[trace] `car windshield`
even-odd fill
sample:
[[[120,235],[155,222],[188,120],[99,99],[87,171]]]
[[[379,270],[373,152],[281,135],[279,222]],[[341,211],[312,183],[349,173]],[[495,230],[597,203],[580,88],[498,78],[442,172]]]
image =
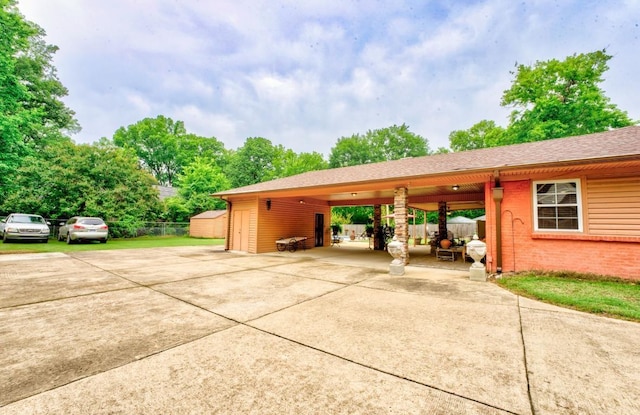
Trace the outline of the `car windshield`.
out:
[[[103,220],[98,218],[88,218],[86,219],[82,219],[78,221],[79,223],[87,225],[100,225],[104,224]]]
[[[39,216],[33,215],[14,215],[11,219],[12,224],[13,223],[31,223],[44,224],[45,222],[43,218]]]

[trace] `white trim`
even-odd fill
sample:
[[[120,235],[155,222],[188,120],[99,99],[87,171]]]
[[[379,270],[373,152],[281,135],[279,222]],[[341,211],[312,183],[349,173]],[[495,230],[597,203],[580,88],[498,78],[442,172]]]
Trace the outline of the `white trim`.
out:
[[[534,231],[539,232],[564,232],[581,233],[583,232],[582,203],[581,180],[577,178],[575,179],[549,180],[533,181],[532,188],[533,215],[534,217]],[[557,184],[560,183],[575,183],[576,187],[576,199],[577,213],[578,229],[559,229],[539,228],[538,223],[538,203],[537,185],[542,184]],[[561,206],[556,204],[555,204],[550,206]],[[567,206],[573,206],[572,204]]]

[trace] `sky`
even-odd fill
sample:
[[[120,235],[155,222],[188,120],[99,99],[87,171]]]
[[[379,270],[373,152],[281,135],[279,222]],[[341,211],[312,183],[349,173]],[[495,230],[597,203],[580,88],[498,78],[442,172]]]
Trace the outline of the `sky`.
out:
[[[78,143],[91,143],[103,137],[111,138],[117,129],[160,115],[183,121],[188,132],[220,140],[227,149],[237,149],[250,137],[262,137],[296,152],[318,152],[328,156],[339,138],[405,123],[412,132],[427,139],[432,150],[449,146],[448,135],[455,130],[465,130],[485,118],[506,127],[511,108],[500,107],[501,94],[512,85],[515,64],[533,65],[537,62],[605,49],[612,56],[602,87],[611,101],[635,120],[640,120],[640,0],[548,0],[526,1],[502,0],[426,0],[422,1],[328,0],[19,0],[18,7],[23,15],[46,30],[46,42],[60,47],[53,60],[60,80],[70,93],[63,101],[74,111],[83,131],[71,137]]]

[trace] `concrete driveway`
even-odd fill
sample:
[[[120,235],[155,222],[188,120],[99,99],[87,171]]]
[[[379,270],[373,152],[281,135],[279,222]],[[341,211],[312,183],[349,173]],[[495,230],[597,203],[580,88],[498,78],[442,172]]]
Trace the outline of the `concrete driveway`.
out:
[[[465,271],[409,267],[403,277],[388,276],[389,255],[327,248],[265,255],[247,255],[225,252],[217,247],[174,248],[86,252],[70,254],[0,255],[0,414],[175,413],[280,414],[284,413],[445,414],[640,414],[640,324],[604,318],[554,307],[515,296],[490,283],[468,281]]]

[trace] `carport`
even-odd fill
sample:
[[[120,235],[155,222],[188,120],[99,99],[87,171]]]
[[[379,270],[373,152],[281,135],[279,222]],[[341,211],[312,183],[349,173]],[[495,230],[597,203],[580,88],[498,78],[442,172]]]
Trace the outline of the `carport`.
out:
[[[409,210],[414,209],[439,212],[439,235],[446,235],[446,213],[450,210],[486,208],[488,199],[486,195],[492,184],[493,172],[489,170],[473,171],[467,167],[469,160],[462,156],[466,153],[458,153],[400,160],[311,172],[217,193],[212,195],[226,200],[229,211],[226,244],[227,250],[255,253],[276,251],[275,240],[296,236],[308,236],[310,241],[305,248],[329,246],[331,208],[337,206],[374,206],[374,230],[382,226],[382,205],[394,205],[395,234],[403,246],[403,261],[409,264]],[[378,232],[374,232],[374,250],[384,250],[384,242]],[[451,165],[451,156],[456,156],[457,162]]]

